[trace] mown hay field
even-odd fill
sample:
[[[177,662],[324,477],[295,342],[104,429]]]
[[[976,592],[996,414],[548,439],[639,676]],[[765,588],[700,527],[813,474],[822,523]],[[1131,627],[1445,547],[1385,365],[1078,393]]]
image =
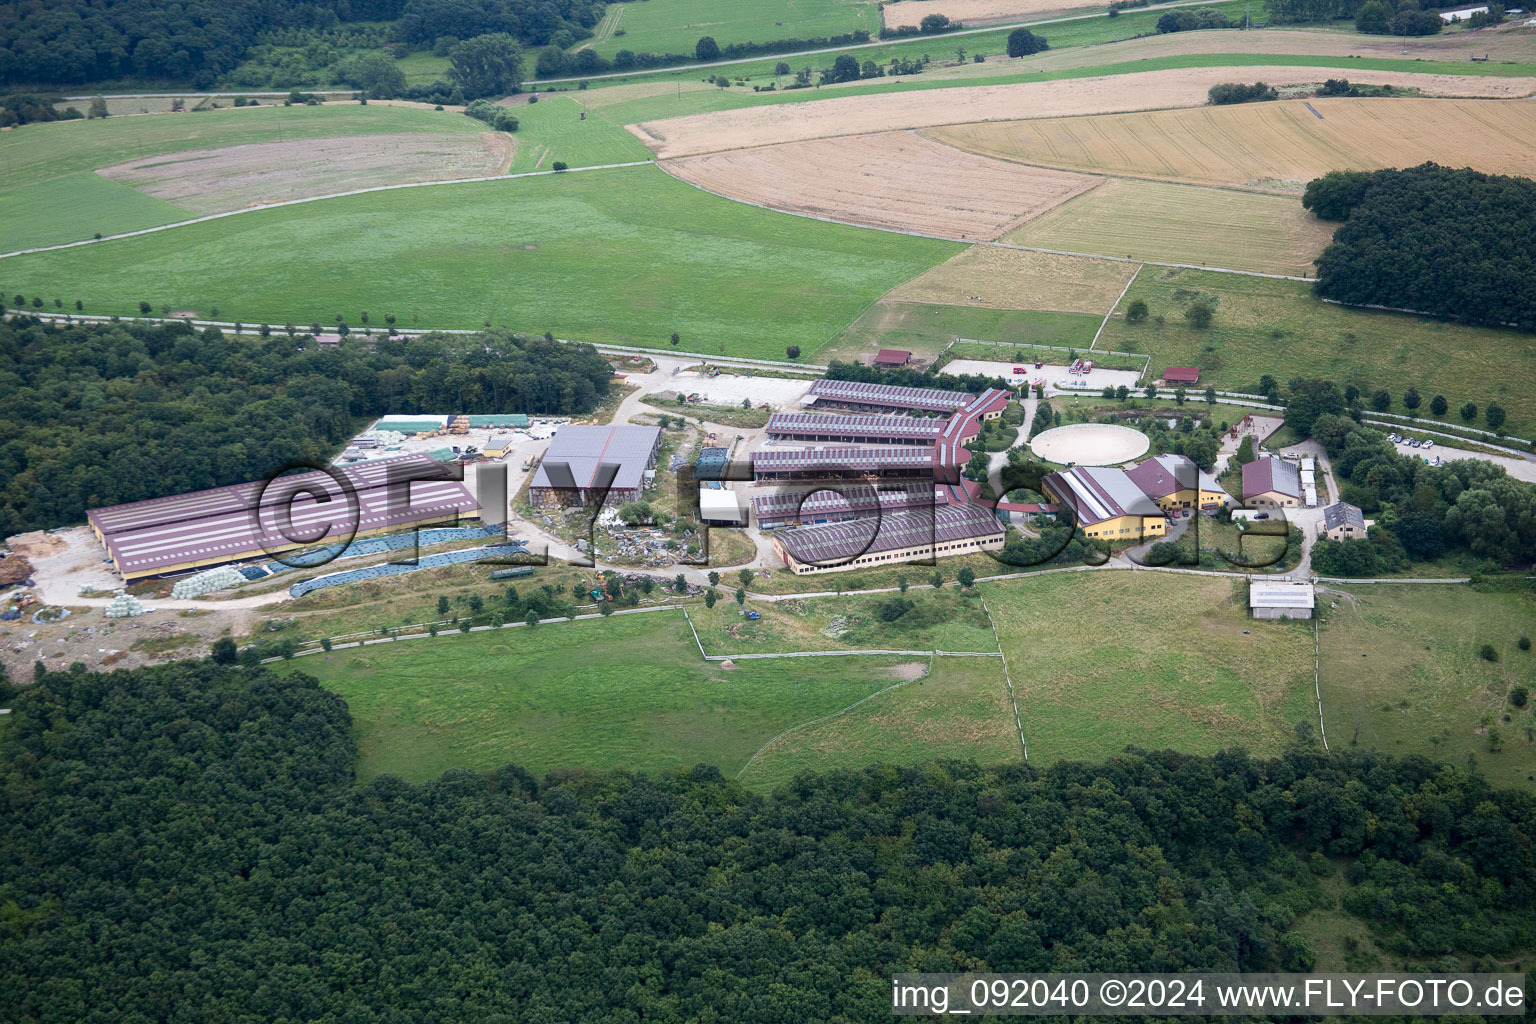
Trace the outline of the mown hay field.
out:
[[[931,14],[940,14],[970,26],[1008,20],[1040,17],[1048,14],[1098,5],[1086,3],[1082,0],[900,0],[883,5],[881,11],[885,27],[890,28],[907,25],[918,26],[923,18]]]
[[[1145,572],[1100,571],[1062,574],[980,585],[1002,637],[1032,765],[1065,760],[1100,760],[1131,746],[1206,754],[1240,745],[1257,754],[1274,754],[1292,742],[1297,721],[1317,722],[1313,688],[1313,637],[1310,623],[1255,622],[1249,618],[1240,580]]]
[[[774,209],[863,225],[953,238],[992,239],[1027,218],[1035,216],[1094,186],[1099,180],[1089,176],[1024,167],[1016,163],[977,156],[903,131],[733,151],[667,162],[666,170],[711,192]]]
[[[1123,262],[1020,250],[994,246],[975,246],[893,289],[884,297],[891,301],[1098,314],[1108,312],[1136,270],[1136,265]]]
[[[612,4],[588,45],[610,59],[620,48],[640,52],[693,54],[699,38],[709,36],[723,47],[733,43],[755,42],[764,43],[780,39],[828,37],[863,29],[874,33],[880,25],[878,4],[873,0],[754,0],[750,2],[722,3],[717,0],[649,0],[643,3]]]
[[[778,94],[776,100],[758,101],[752,93],[718,100],[757,106],[645,121],[628,125],[661,159],[788,142],[989,121],[1015,121],[1023,111],[1044,118],[1205,106],[1210,86],[1226,82],[1262,80],[1274,85],[1318,83],[1329,77],[1346,77],[1356,83],[1413,87],[1431,95],[1465,97],[1524,97],[1536,90],[1536,78],[1419,73],[1351,67],[1346,59],[1323,58],[1327,64],[1228,64],[1139,71],[1127,66],[1118,74],[1083,73],[1047,80],[971,86],[959,81],[924,83],[922,78],[896,81],[886,85],[854,83],[845,89],[904,89],[838,96],[800,102],[796,93]],[[612,108],[613,119],[627,121],[635,109],[626,104]],[[643,101],[664,110],[669,104]]]
[[[1299,190],[1307,181],[1331,170],[1412,166],[1427,161],[1506,174],[1528,173],[1536,164],[1536,103],[1525,101],[1407,98],[1316,98],[1309,102],[1291,101],[1072,118],[1045,119],[940,127],[924,133],[951,145],[982,154],[1043,166],[1205,183]]]
[[[1305,276],[1338,225],[1320,221],[1304,210],[1297,198],[1143,180],[1111,179],[1093,190],[1029,222],[1004,237],[1011,243],[1100,255],[1301,276]]]
[[[1038,344],[1085,348],[1091,343],[1102,320],[1101,314],[898,301],[887,297],[875,302],[818,354],[820,359],[869,362],[881,347],[897,347],[929,359],[938,355],[955,337],[1006,341],[1013,344]],[[990,567],[975,567],[979,575],[999,571],[993,561]]]
[[[149,196],[170,202],[194,214],[218,213],[258,205],[401,183],[491,176],[504,173],[512,157],[512,137],[504,133],[446,134],[397,133],[249,144],[138,158],[100,169],[100,176],[126,184]]]

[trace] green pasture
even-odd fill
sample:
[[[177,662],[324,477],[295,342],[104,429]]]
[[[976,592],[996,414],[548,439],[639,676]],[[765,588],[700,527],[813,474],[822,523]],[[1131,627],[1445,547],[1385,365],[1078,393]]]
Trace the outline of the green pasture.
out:
[[[1471,760],[1495,785],[1530,789],[1536,770],[1536,704],[1515,705],[1510,696],[1518,687],[1536,691],[1536,652],[1519,650],[1518,637],[1536,633],[1536,598],[1530,591],[1485,590],[1449,585],[1411,585],[1333,586],[1343,594],[1321,595],[1322,620],[1320,679],[1324,714],[1330,743],[1336,750],[1358,745],[1398,756],[1417,754],[1462,765]],[[1486,643],[1498,660],[1486,661],[1479,652]]]
[[[543,96],[537,103],[517,105],[514,111],[519,120],[519,130],[513,135],[516,147],[510,173],[552,169],[553,162],[560,161],[571,167],[577,167],[648,160],[652,154],[639,139],[602,115],[588,111],[566,96]]]
[[[1431,419],[1430,398],[1441,393],[1448,399],[1447,424],[1460,425],[1457,409],[1469,399],[1482,409],[1493,399],[1507,410],[1506,431],[1525,438],[1536,425],[1536,349],[1530,335],[1511,330],[1472,327],[1426,317],[1344,307],[1314,298],[1311,283],[1147,266],[1140,272],[1098,341],[1105,349],[1151,353],[1154,371],[1165,365],[1201,367],[1203,383],[1225,390],[1255,390],[1261,376],[1268,373],[1281,382],[1299,374],[1357,385],[1366,394],[1385,387],[1394,395],[1392,411],[1402,413],[1401,396],[1410,385],[1418,388],[1424,403],[1412,414]],[[1196,301],[1206,301],[1216,311],[1210,328],[1190,328],[1182,312]],[[1129,324],[1122,315],[1129,302],[1146,301],[1150,317],[1141,324]],[[1480,419],[1469,425],[1487,429]]]
[[[512,761],[539,773],[559,768],[673,770],[707,762],[733,774],[768,740],[794,725],[828,715],[901,680],[901,658],[842,658],[745,661],[730,669],[700,659],[681,614],[663,612],[593,621],[544,623],[538,626],[423,639],[307,657],[285,664],[286,670],[307,673],[346,698],[355,722],[361,780],[388,773],[417,782],[435,777],[450,767],[490,769]]]
[[[722,47],[732,43],[765,42],[789,38],[831,37],[863,29],[876,34],[881,24],[879,4],[873,0],[754,0],[747,2],[722,3],[717,0],[648,0],[610,4],[593,37],[577,46],[590,46],[609,59],[621,48],[637,52],[693,54],[699,38],[710,35]]]
[[[868,361],[880,347],[905,349],[931,359],[956,337],[1021,344],[1040,344],[1087,348],[1103,317],[1084,314],[1033,310],[1011,310],[906,302],[883,299],[869,307],[831,342],[818,358]],[[971,358],[1011,359],[1011,351],[999,349],[987,356],[972,355]]]
[[[689,350],[781,359],[787,344],[799,344],[808,361],[874,300],[898,283],[956,254],[961,245],[833,224],[757,209],[702,192],[649,166],[374,193],[263,210],[159,233],[9,259],[0,271],[8,291],[83,299],[92,312],[136,315],[140,300],[206,314],[216,305],[222,317],[252,323],[326,323],[357,310],[394,313],[403,327],[477,328],[487,323],[593,341],[664,347],[675,330]]]
[[[487,130],[482,123],[455,113],[377,105],[337,104],[313,107],[266,106],[33,124],[0,133],[0,159],[4,160],[5,176],[0,182],[0,215],[6,219],[0,251],[68,242],[177,222],[194,216],[176,205],[140,193],[128,185],[97,176],[95,170],[143,156],[260,143],[291,141],[347,135],[398,133],[470,133]]]
[[[971,759],[985,765],[1021,760],[1022,754],[1000,662],[995,658],[937,658],[929,675],[874,697],[838,715],[783,734],[757,756],[739,777],[752,788],[767,789],[789,782],[799,773],[837,769],[857,770],[871,764],[908,765],[943,759]]]
[[[1049,575],[980,585],[1002,637],[1032,764],[1047,764],[1060,760],[1100,760],[1131,746],[1206,754],[1241,746],[1257,754],[1273,754],[1294,742],[1297,721],[1317,722],[1312,682],[1313,642],[1311,623],[1255,622],[1249,618],[1241,580],[1149,572],[1098,571]]]

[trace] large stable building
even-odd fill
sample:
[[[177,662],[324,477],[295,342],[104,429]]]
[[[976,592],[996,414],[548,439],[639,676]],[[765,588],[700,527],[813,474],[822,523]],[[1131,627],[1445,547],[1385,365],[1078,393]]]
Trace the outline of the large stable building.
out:
[[[586,506],[600,501],[609,506],[639,500],[646,486],[647,474],[655,468],[661,440],[659,427],[624,425],[565,425],[555,434],[530,484],[529,501],[536,507]]]
[[[948,504],[943,506],[906,508],[884,513],[877,519],[859,518],[823,525],[789,527],[773,534],[774,545],[789,570],[797,575],[880,566],[926,558],[943,557],[1003,548],[1007,529],[990,510],[980,504]]]
[[[117,571],[128,581],[171,575],[248,559],[273,557],[289,551],[369,535],[452,522],[479,514],[478,503],[462,482],[446,478],[445,468],[430,456],[419,454],[370,461],[325,472],[320,470],[90,510],[87,519]]]

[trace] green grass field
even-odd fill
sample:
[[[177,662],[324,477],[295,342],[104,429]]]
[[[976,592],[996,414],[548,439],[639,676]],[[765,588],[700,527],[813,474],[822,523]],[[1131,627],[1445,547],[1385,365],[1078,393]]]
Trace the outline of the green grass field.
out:
[[[782,735],[756,757],[739,778],[753,788],[770,789],[793,779],[798,773],[836,769],[856,770],[874,763],[902,765],[947,758],[972,759],[985,766],[1023,758],[999,660],[994,659],[938,658],[928,676],[882,694],[828,720]]]
[[[899,658],[792,659],[744,662],[729,670],[701,660],[680,614],[658,613],[410,641],[379,648],[338,651],[288,662],[284,669],[312,675],[347,699],[356,726],[361,780],[387,772],[420,782],[454,766],[488,769],[513,761],[539,773],[559,767],[661,771],[707,762],[733,774],[769,739],[793,726],[837,711],[902,679],[895,667],[912,663]]]
[[[698,605],[689,607],[692,620],[706,651],[712,655],[819,650],[874,649],[992,652],[998,650],[995,636],[974,591],[963,592],[954,586],[937,592],[925,586],[931,571],[913,566],[907,573],[912,589],[904,596],[914,607],[895,621],[886,622],[878,615],[882,604],[901,595],[857,597],[833,596],[778,602],[747,601],[745,607],[762,615],[758,621],[747,621],[730,595],[738,582],[735,572],[722,572],[723,599],[711,610]]]
[[[1257,754],[1273,754],[1293,742],[1296,721],[1317,722],[1312,683],[1313,643],[1311,623],[1252,622],[1232,580],[1159,573],[1085,572],[981,585],[1003,640],[1032,764],[1102,759],[1130,746],[1205,754],[1239,745]]]
[[[648,160],[651,152],[633,135],[600,114],[587,111],[572,99],[564,96],[548,96],[536,103],[519,105],[514,109],[519,121],[519,130],[514,136],[516,144],[511,173],[551,169],[555,161],[565,162],[569,167],[577,167]]]
[[[1468,399],[1483,407],[1494,398],[1508,411],[1507,432],[1527,438],[1536,426],[1536,348],[1529,335],[1511,331],[1470,327],[1423,317],[1345,308],[1313,298],[1310,283],[1236,276],[1209,272],[1146,267],[1137,277],[1098,342],[1105,349],[1151,353],[1154,366],[1200,366],[1203,382],[1224,389],[1254,389],[1264,373],[1283,381],[1299,374],[1333,379],[1342,386],[1353,382],[1367,393],[1386,387],[1394,396],[1393,412],[1403,412],[1399,402],[1406,387],[1417,386],[1425,401],[1415,415],[1429,418],[1429,399],[1443,393],[1451,406],[1447,422],[1460,424],[1455,411]],[[1199,298],[1215,306],[1215,320],[1207,330],[1187,326],[1182,312]],[[1143,324],[1128,324],[1122,315],[1127,305],[1139,298],[1147,303],[1151,317]]]
[[[1120,257],[1214,266],[1265,273],[1304,275],[1332,236],[1334,225],[1319,222],[1293,198],[1190,185],[1114,178],[1035,218],[1004,237],[1016,244]]]
[[[1357,745],[1396,755],[1418,754],[1463,765],[1470,758],[1495,785],[1530,789],[1536,772],[1536,705],[1514,706],[1507,698],[1517,685],[1536,691],[1536,652],[1518,650],[1518,637],[1536,632],[1536,597],[1528,592],[1482,592],[1463,586],[1380,586],[1337,587],[1353,596],[1353,600],[1333,597],[1323,604],[1320,671],[1323,705],[1330,743],[1336,750]],[[1492,644],[1500,660],[1487,663],[1478,653],[1483,644]]]
[[[1040,344],[1088,347],[1103,317],[1083,314],[1030,310],[1003,310],[990,308],[924,304],[882,300],[867,308],[817,358],[868,361],[879,347],[905,348],[927,358],[935,355],[957,336],[1022,344]]]
[[[789,38],[829,37],[864,29],[874,34],[880,27],[879,4],[871,0],[757,0],[724,4],[714,0],[648,0],[610,4],[592,39],[577,45],[589,45],[610,59],[620,48],[638,52],[693,54],[700,36],[712,36],[721,47],[732,43],[765,42]]]
[[[80,240],[98,233],[108,235],[179,221],[193,216],[176,205],[141,194],[125,184],[98,177],[92,171],[141,156],[238,145],[378,133],[471,133],[485,130],[484,124],[461,115],[413,108],[338,105],[310,107],[270,106],[60,122],[29,125],[0,134],[0,154],[7,170],[0,184],[0,215],[6,216],[3,251]]]
[[[395,313],[403,326],[476,328],[484,321],[584,340],[662,346],[674,330],[695,351],[781,359],[786,345],[798,343],[809,360],[888,288],[959,252],[956,244],[836,225],[753,208],[704,193],[650,166],[394,191],[259,211],[145,236],[14,258],[2,268],[7,290],[49,296],[65,290],[95,312],[136,315],[138,300],[204,312],[217,305],[223,317],[252,323],[331,322],[336,313],[362,309]]]

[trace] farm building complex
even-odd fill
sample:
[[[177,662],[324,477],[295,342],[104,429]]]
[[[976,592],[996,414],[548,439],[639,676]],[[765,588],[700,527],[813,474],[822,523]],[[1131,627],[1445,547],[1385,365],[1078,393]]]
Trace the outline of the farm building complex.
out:
[[[1269,455],[1244,464],[1242,468],[1242,495],[1244,504],[1252,508],[1275,507],[1299,507],[1303,497],[1301,474],[1299,468],[1288,461]]]
[[[1048,495],[1071,510],[1075,520],[1089,538],[1114,541],[1156,537],[1166,533],[1166,514],[1196,508],[1210,513],[1231,501],[1215,480],[1183,455],[1164,455],[1145,460],[1132,468],[1076,467],[1047,475],[1042,483]]]
[[[616,425],[566,425],[555,434],[530,484],[529,501],[536,507],[579,506],[601,501],[606,504],[620,504],[639,499],[655,466],[661,440],[660,428],[652,426]]]
[[[87,521],[125,581],[162,576],[253,558],[268,557],[321,543],[453,521],[478,514],[478,503],[462,482],[445,478],[443,466],[429,456],[418,454],[377,460],[328,472],[316,471],[90,510]]]

